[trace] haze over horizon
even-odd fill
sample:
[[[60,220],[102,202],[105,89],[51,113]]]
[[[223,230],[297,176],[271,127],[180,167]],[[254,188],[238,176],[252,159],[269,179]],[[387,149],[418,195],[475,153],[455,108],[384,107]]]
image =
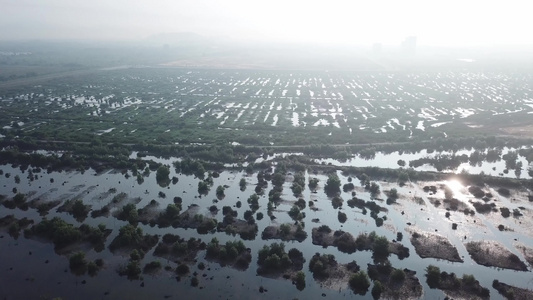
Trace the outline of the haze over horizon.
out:
[[[122,40],[140,40],[155,35],[172,32],[190,32],[208,37],[230,39],[236,41],[286,43],[305,43],[343,45],[370,45],[377,42],[386,45],[399,45],[407,36],[416,36],[418,46],[458,47],[533,46],[533,36],[528,34],[526,30],[533,27],[533,19],[529,17],[529,3],[525,1],[489,2],[476,0],[467,2],[455,0],[437,3],[419,0],[358,2],[337,0],[326,3],[321,1],[280,1],[256,2],[240,0],[219,1],[209,0],[160,1],[154,2],[134,0],[101,1],[53,0],[42,2],[23,0],[0,0],[1,9],[0,16],[0,40],[55,39]]]

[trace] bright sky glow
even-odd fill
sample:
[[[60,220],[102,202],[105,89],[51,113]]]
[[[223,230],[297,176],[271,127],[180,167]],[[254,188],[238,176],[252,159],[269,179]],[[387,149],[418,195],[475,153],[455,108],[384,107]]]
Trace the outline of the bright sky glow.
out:
[[[385,44],[398,44],[408,36],[417,36],[418,44],[439,46],[518,45],[533,45],[533,36],[529,32],[533,25],[530,13],[533,6],[530,1],[516,0],[503,1],[457,0],[440,1],[412,0],[345,1],[339,0],[322,1],[284,0],[257,1],[241,0],[163,0],[151,1],[129,0],[96,0],[92,1],[68,0],[0,0],[0,39],[71,39],[141,39],[154,34],[173,32],[193,32],[208,36],[218,36],[255,41],[332,43],[339,44],[357,44],[366,45],[378,42]]]

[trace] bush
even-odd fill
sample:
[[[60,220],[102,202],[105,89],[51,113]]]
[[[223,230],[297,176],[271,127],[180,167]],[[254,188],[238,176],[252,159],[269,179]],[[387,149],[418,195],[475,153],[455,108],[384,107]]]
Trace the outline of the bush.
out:
[[[164,165],[162,165],[157,169],[156,176],[156,180],[159,185],[164,187],[167,186],[170,181],[169,177],[170,171],[169,167]]]
[[[337,196],[335,196],[332,200],[332,205],[334,209],[336,209],[342,206],[343,204],[343,199],[341,197]]]
[[[401,232],[397,232],[397,236],[396,240],[398,241],[402,241],[403,237],[403,233]]]
[[[116,239],[117,239],[117,243],[121,246],[133,245],[141,241],[143,237],[143,233],[141,228],[139,228],[135,227],[130,224],[127,224],[119,229],[119,234]]]
[[[477,198],[482,198],[485,194],[481,188],[477,186],[470,186],[468,189],[469,192]]]
[[[333,174],[329,175],[328,179],[324,188],[327,194],[330,195],[341,192],[340,191],[340,188],[341,184],[340,180],[336,174]]]
[[[141,269],[138,261],[130,261],[128,265],[126,267],[125,273],[129,279],[137,279],[141,273]]]
[[[398,198],[399,197],[398,192],[396,188],[392,188],[389,192],[388,195],[390,199],[394,199],[394,200]]]
[[[216,194],[218,198],[221,198],[225,196],[225,188],[223,186],[219,185],[216,190]]]
[[[86,218],[88,214],[89,210],[89,206],[88,205],[84,205],[82,200],[78,199],[76,200],[75,200],[71,208],[71,212],[74,217],[78,220],[82,220]]]
[[[383,285],[382,284],[379,280],[375,280],[377,281],[374,281],[374,285],[372,289],[371,293],[374,298],[375,299],[379,299],[381,295],[381,293],[385,290]]]
[[[269,246],[265,246],[259,251],[258,256],[258,264],[260,267],[260,272],[264,271],[277,270],[283,270],[291,266],[294,262],[301,258],[303,260],[301,252],[296,249],[289,251],[289,254],[286,253],[284,249],[285,245],[282,243],[274,243]]]
[[[197,277],[192,277],[191,280],[191,286],[195,287],[199,285],[199,281]]]
[[[21,193],[17,193],[13,198],[13,201],[17,206],[24,203],[26,200],[26,199],[25,195]]]
[[[272,254],[265,259],[264,264],[266,268],[271,269],[276,269],[280,267],[281,263],[281,258],[276,254]]]
[[[319,260],[311,264],[310,262],[309,266],[312,273],[317,275],[322,276],[326,275],[325,270],[326,270],[326,266],[322,263],[323,262]]]
[[[146,264],[143,270],[144,273],[153,272],[158,270],[161,269],[162,266],[160,262],[158,261],[153,261],[147,264]]]
[[[209,184],[204,181],[199,181],[198,184],[198,193],[202,195],[203,194],[207,194],[209,191]]]
[[[344,184],[343,187],[343,191],[345,192],[352,191],[355,187],[353,183],[351,181],[350,183]]]
[[[349,282],[350,287],[357,293],[362,295],[366,294],[367,291],[370,285],[370,281],[365,271],[358,271],[350,277]]]
[[[338,213],[338,219],[340,223],[345,223],[347,220],[347,215],[344,213],[340,211]]]
[[[255,210],[259,209],[259,196],[257,194],[253,194],[248,198],[247,202],[249,203],[250,207],[253,211],[257,211]]]
[[[494,206],[494,203],[491,204],[479,202],[474,202],[473,205],[478,213],[488,213],[492,211]]]
[[[243,216],[245,220],[249,220],[249,219],[253,218],[253,212],[249,210],[248,210],[244,212]]]
[[[301,195],[302,191],[303,191],[303,187],[296,183],[293,183],[292,187],[291,185],[291,189],[294,195],[296,196]]]
[[[301,271],[298,271],[295,276],[294,281],[298,290],[303,290],[305,287],[305,273]]]
[[[318,229],[318,232],[325,233],[330,233],[332,231],[329,226],[325,225],[321,225]]]
[[[379,236],[374,239],[373,246],[373,251],[375,256],[382,257],[388,257],[389,255],[389,243],[388,239],[384,236]]]
[[[101,259],[97,259],[96,258],[95,263],[98,267],[103,267],[104,263],[105,262]]]
[[[302,220],[305,216],[305,214],[301,212],[298,206],[296,205],[294,205],[290,210],[288,213],[290,217],[294,220]]]
[[[304,199],[301,198],[296,201],[296,205],[302,210],[306,208],[306,203]]]
[[[98,265],[94,262],[89,262],[87,265],[88,273],[90,276],[94,276],[98,274],[97,273],[99,269]]]
[[[319,180],[316,178],[309,178],[309,181],[308,186],[311,190],[315,190],[318,186],[318,184]]]
[[[500,210],[501,214],[504,218],[508,218],[510,215],[510,210],[506,207],[501,207]]]
[[[67,223],[63,220],[57,217],[50,220],[44,219],[38,224],[32,227],[31,231],[36,234],[45,236],[53,241],[56,247],[62,247],[78,241],[80,240],[82,236],[80,230],[76,228],[71,224]]]
[[[378,184],[374,182],[372,182],[369,188],[370,191],[373,196],[378,195],[380,192],[380,188]]]
[[[87,263],[87,261],[85,259],[85,253],[83,252],[77,252],[69,258],[69,265],[71,269],[73,269],[85,266]]]
[[[506,188],[499,188],[497,191],[499,194],[505,197],[509,197],[510,195],[510,190]]]
[[[289,224],[281,224],[280,227],[280,231],[282,236],[287,236],[290,232],[291,228]]]
[[[166,209],[165,210],[165,214],[167,218],[172,220],[179,216],[181,209],[181,204],[168,204]]]
[[[125,220],[133,224],[138,221],[138,212],[136,208],[135,204],[130,203],[123,206],[121,211],[118,216],[119,221],[120,220]]]
[[[426,269],[426,281],[429,287],[433,289],[433,288],[437,288],[440,284],[440,268],[437,267],[433,265],[429,265]]]
[[[352,253],[356,251],[357,247],[355,240],[351,234],[346,232],[340,231],[336,231],[334,236],[337,236],[337,233],[341,233],[335,241],[335,243],[339,251],[347,253]]]
[[[142,257],[141,253],[136,249],[134,249],[130,254],[130,260],[133,261],[139,261]]]
[[[472,275],[464,274],[462,278],[463,285],[464,284],[468,286],[474,285],[476,281],[475,277]]]
[[[394,269],[391,274],[391,279],[394,281],[399,282],[404,280],[405,278],[405,272],[403,270],[399,269]]]
[[[176,273],[179,275],[184,275],[188,273],[189,273],[189,269],[188,265],[184,264],[180,264],[176,269]]]

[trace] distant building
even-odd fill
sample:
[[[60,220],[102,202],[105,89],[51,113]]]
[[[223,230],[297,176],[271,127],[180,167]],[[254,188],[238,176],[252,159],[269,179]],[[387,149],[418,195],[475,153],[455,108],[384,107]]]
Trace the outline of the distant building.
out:
[[[372,47],[372,50],[373,54],[381,54],[382,50],[382,44],[380,43],[374,43]]]
[[[409,36],[403,41],[401,45],[402,51],[405,55],[415,55],[416,51],[417,36]]]

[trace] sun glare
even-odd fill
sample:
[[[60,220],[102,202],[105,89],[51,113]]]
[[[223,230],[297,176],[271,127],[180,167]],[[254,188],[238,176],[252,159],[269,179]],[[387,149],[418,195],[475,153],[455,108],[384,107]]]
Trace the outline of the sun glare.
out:
[[[461,182],[456,179],[451,179],[453,180],[448,180],[445,184],[452,190],[453,194],[457,196],[457,195],[462,194],[465,187]]]

